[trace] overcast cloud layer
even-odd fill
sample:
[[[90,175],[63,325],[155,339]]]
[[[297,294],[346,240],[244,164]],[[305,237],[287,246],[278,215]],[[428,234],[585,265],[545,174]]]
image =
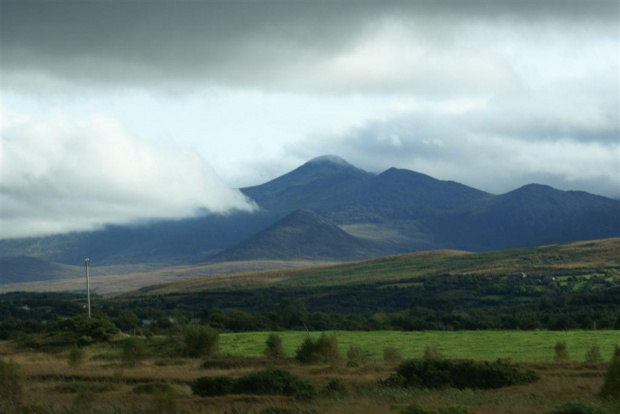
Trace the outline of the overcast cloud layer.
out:
[[[337,154],[364,169],[378,172],[393,165],[460,182],[497,194],[533,182],[620,198],[620,7],[618,1],[454,1],[350,2],[20,1],[2,0],[2,238],[86,229],[148,217],[184,217],[204,208],[216,212],[253,208],[232,188],[258,184],[290,170],[314,155]]]

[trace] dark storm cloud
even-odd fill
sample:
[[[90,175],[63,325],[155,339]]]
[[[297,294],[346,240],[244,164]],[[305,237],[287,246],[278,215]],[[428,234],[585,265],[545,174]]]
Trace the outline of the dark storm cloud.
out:
[[[339,87],[353,89],[368,82],[346,84],[340,79],[330,79],[334,70],[325,70],[325,64],[355,48],[361,38],[370,38],[387,21],[398,21],[419,39],[440,49],[449,47],[463,25],[491,24],[536,26],[543,29],[558,22],[574,26],[574,30],[593,30],[612,35],[617,32],[618,3],[614,1],[504,1],[334,2],[328,1],[304,2],[120,1],[8,1],[2,0],[2,54],[6,88],[63,88],[76,83],[82,86],[147,85],[166,83],[190,85],[195,82],[230,85],[328,90]],[[406,87],[407,82],[393,84],[394,89]],[[318,72],[320,79],[312,77],[312,71]],[[388,76],[379,79],[384,84]]]

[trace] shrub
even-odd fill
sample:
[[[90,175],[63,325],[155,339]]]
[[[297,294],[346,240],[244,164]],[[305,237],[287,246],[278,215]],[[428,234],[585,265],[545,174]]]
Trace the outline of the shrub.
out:
[[[462,361],[438,360],[409,360],[401,364],[397,369],[395,379],[402,378],[403,385],[424,388],[441,388],[445,387],[490,389],[519,384],[529,383],[538,380],[539,376],[532,370],[522,370],[501,360],[491,363],[468,360]]]
[[[20,401],[22,393],[22,381],[20,373],[20,366],[12,360],[6,362],[0,359],[0,408],[6,407],[17,406]]]
[[[85,353],[83,349],[79,347],[75,346],[73,347],[72,347],[68,355],[67,360],[68,365],[72,368],[76,368],[80,366],[84,363],[85,359]]]
[[[124,365],[131,366],[135,366],[139,364],[144,359],[146,355],[146,351],[144,341],[139,338],[133,337],[127,339],[123,342],[122,355],[122,361]]]
[[[271,332],[265,343],[265,347],[264,354],[267,358],[276,359],[281,359],[285,357],[285,356],[282,344],[282,340],[280,336]]]
[[[76,344],[79,347],[85,347],[93,344],[95,341],[91,336],[87,335],[82,335],[84,336],[81,336],[77,339]]]
[[[328,336],[323,333],[318,340],[314,341],[308,336],[304,341],[296,353],[296,359],[302,363],[306,364],[319,363],[332,363],[342,359],[338,351],[338,343],[335,336]]]
[[[185,334],[185,354],[190,357],[196,358],[201,357],[209,357],[213,355],[217,352],[219,345],[219,333],[215,330],[207,326],[203,326],[195,324],[191,324],[186,327]]]
[[[601,398],[608,400],[612,400],[620,404],[620,347],[616,346],[606,374],[605,381],[601,390],[600,393]]]
[[[345,384],[342,380],[338,379],[331,379],[325,388],[325,392],[329,393],[338,394],[347,394],[348,390]]]
[[[598,407],[593,405],[580,402],[568,402],[564,404],[551,411],[547,412],[547,414],[605,414],[605,411]]]
[[[599,346],[595,344],[586,352],[585,357],[585,361],[591,363],[595,363],[602,362],[602,357]]]
[[[231,394],[281,395],[288,396],[293,396],[300,399],[308,399],[312,397],[316,394],[316,390],[314,386],[307,381],[286,371],[278,369],[267,369],[267,370],[255,372],[236,379],[225,377],[202,377],[197,379],[190,384],[193,394],[201,396],[219,396]]]
[[[307,381],[299,377],[284,370],[278,369],[267,369],[267,370],[251,373],[236,380],[233,386],[233,392],[241,394],[259,394],[257,395],[270,394],[292,396],[302,399],[307,399],[313,397],[316,393],[315,387]]]
[[[443,356],[437,347],[427,346],[424,350],[423,359],[426,360],[438,360],[443,359]]]
[[[566,349],[566,343],[563,341],[559,341],[555,344],[554,348],[555,352],[554,361],[559,362],[565,362],[570,361],[570,357]]]
[[[398,351],[397,349],[390,347],[385,347],[383,351],[383,357],[384,361],[391,364],[398,363],[402,361],[402,357]]]
[[[200,377],[189,384],[193,394],[203,397],[212,396],[223,396],[232,393],[234,381],[232,378],[226,377]]]
[[[368,360],[368,355],[361,347],[353,345],[352,344],[347,352],[347,366],[358,366],[362,363]]]

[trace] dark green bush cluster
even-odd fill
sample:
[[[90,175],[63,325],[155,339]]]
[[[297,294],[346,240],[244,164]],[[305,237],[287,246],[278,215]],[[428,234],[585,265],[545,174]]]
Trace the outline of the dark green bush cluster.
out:
[[[118,332],[117,328],[107,317],[101,316],[94,316],[91,318],[84,314],[80,314],[69,319],[64,320],[58,323],[53,329],[54,331],[71,333],[80,338],[80,346],[91,344],[88,342],[100,342],[109,340],[112,336]]]
[[[424,388],[442,388],[446,387],[490,389],[533,382],[539,379],[538,374],[530,370],[522,370],[502,360],[498,360],[492,363],[469,360],[458,361],[446,360],[409,360],[401,364],[397,369],[396,373],[385,383]]]
[[[341,359],[341,356],[338,351],[338,342],[336,336],[328,336],[323,333],[317,340],[307,337],[299,348],[296,353],[296,359],[303,364],[322,363],[332,363]]]
[[[190,384],[193,394],[203,397],[216,396],[224,396],[233,393],[233,389],[235,382],[234,378],[218,376],[219,377],[199,377]]]
[[[190,384],[193,394],[201,396],[219,396],[231,394],[279,395],[289,396],[293,396],[300,399],[308,399],[313,397],[316,393],[315,387],[307,381],[295,375],[283,370],[277,369],[267,369],[267,370],[255,372],[236,379],[225,377],[202,377],[197,379]]]

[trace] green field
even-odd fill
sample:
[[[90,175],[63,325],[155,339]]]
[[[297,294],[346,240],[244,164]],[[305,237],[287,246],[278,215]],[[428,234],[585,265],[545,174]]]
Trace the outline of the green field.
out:
[[[369,332],[358,332],[339,331],[327,333],[337,335],[341,353],[345,355],[350,345],[356,345],[368,352],[371,358],[381,358],[384,347],[392,347],[398,350],[404,358],[420,358],[427,346],[437,347],[446,358],[466,358],[480,360],[494,360],[498,358],[509,358],[515,361],[552,361],[554,356],[554,345],[559,341],[566,341],[568,353],[574,361],[583,361],[586,352],[593,344],[598,344],[602,354],[607,361],[611,357],[614,345],[620,345],[620,331],[614,331],[465,331],[443,332],[432,331],[418,332],[377,331]],[[228,333],[220,334],[220,351],[224,354],[251,357],[261,356],[264,348],[265,341],[269,333]],[[282,337],[284,349],[288,356],[292,356],[305,338],[309,335],[315,339],[321,333],[313,333],[285,331],[276,333]]]

